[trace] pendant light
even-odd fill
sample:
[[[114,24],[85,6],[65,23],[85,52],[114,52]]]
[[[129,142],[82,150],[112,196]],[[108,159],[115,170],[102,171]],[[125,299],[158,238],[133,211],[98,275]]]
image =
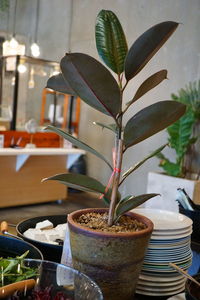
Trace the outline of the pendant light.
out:
[[[9,43],[10,48],[13,50],[13,54],[17,54],[17,48],[19,44],[17,40],[16,39],[16,21],[17,5],[17,0],[15,0],[14,7],[14,11],[13,26],[12,37]]]
[[[16,20],[17,4],[17,0],[15,0],[14,3],[13,21],[12,36],[10,40],[9,39],[9,29],[10,11],[10,6],[8,3],[7,12],[7,35],[6,39],[3,44],[3,55],[15,55],[17,54],[18,42],[16,39],[15,34],[16,36],[15,26],[16,28]]]
[[[36,17],[35,28],[34,37],[34,41],[31,46],[31,52],[32,56],[37,57],[40,55],[40,49],[37,43],[38,28],[39,16],[39,0],[35,0],[37,1],[36,4],[37,2],[36,9]]]
[[[7,9],[7,23],[6,28],[7,26],[6,35],[5,42],[4,40],[2,47],[3,45],[3,55],[5,55],[5,48],[6,50],[9,46],[10,41],[9,40],[9,26],[10,14],[9,10],[10,12],[10,6],[8,1],[8,5],[6,9]]]
[[[10,2],[8,2],[7,11],[7,30],[6,39],[3,44],[3,56],[18,55],[24,55],[25,53],[25,45],[23,44],[19,44],[17,40],[16,39],[16,27],[17,9],[17,0],[14,0],[12,8],[13,8],[13,16],[12,21],[13,19],[12,28],[12,32],[11,39],[9,39],[9,31],[10,15]]]

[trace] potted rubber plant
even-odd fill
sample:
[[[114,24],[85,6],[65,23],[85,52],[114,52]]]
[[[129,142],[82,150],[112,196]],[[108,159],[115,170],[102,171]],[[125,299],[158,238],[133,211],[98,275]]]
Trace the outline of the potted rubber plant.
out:
[[[129,108],[146,93],[155,87],[167,77],[167,70],[161,70],[152,75],[143,82],[129,101],[125,105],[124,92],[128,84],[145,66],[153,56],[172,34],[178,26],[177,22],[168,21],[157,24],[146,31],[128,48],[125,34],[118,18],[112,11],[102,9],[97,16],[95,30],[97,50],[106,67],[95,58],[83,53],[67,53],[60,62],[61,73],[48,79],[47,87],[60,92],[78,96],[93,108],[108,116],[108,124],[96,123],[100,126],[112,131],[115,137],[115,144],[113,154],[113,162],[109,162],[103,155],[93,148],[59,128],[48,125],[47,129],[57,133],[78,147],[88,151],[95,155],[109,166],[111,175],[109,182],[107,186],[93,178],[80,174],[57,174],[44,180],[56,180],[70,187],[86,191],[91,191],[101,194],[103,200],[109,204],[109,209],[96,208],[76,211],[68,215],[68,221],[73,263],[73,267],[87,274],[97,282],[102,289],[105,299],[114,300],[132,300],[135,291],[136,285],[153,227],[151,220],[129,211],[158,194],[154,193],[135,196],[131,195],[121,198],[120,189],[126,178],[147,160],[163,149],[164,145],[124,172],[122,172],[123,157],[128,149],[170,125],[182,116],[185,111],[185,105],[175,101],[161,101],[146,107],[132,116],[124,125],[124,115]]]
[[[148,186],[147,191],[151,192],[155,190],[159,191],[162,195],[160,203],[169,203],[171,209],[178,209],[178,203],[174,202],[181,197],[181,192],[177,192],[178,188],[184,188],[186,192],[195,204],[200,204],[200,182],[199,178],[200,174],[200,153],[199,148],[200,142],[199,138],[200,122],[200,80],[191,82],[181,89],[175,94],[170,95],[172,99],[186,105],[186,112],[181,118],[167,128],[169,150],[174,150],[166,154],[161,152],[157,154],[159,161],[159,166],[163,169],[163,173],[150,172],[148,176]],[[173,160],[168,158],[170,153],[173,153]]]

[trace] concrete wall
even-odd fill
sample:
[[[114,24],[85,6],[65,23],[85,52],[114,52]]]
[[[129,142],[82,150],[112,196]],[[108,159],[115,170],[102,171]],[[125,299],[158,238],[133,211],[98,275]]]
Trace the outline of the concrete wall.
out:
[[[114,11],[119,18],[126,34],[129,45],[130,47],[137,37],[150,27],[162,21],[171,20],[181,23],[176,31],[159,52],[154,57],[143,70],[128,86],[125,95],[125,102],[129,101],[140,84],[149,76],[155,72],[164,68],[168,69],[168,76],[169,80],[165,80],[162,84],[146,95],[130,108],[127,114],[127,120],[137,111],[147,105],[160,100],[170,99],[170,94],[185,86],[189,81],[193,81],[199,78],[200,70],[200,60],[199,55],[200,45],[199,34],[200,20],[199,16],[200,10],[200,0],[94,0],[45,0],[41,0],[41,9],[38,39],[42,50],[42,57],[47,59],[56,60],[60,59],[69,48],[74,52],[83,52],[98,58],[97,52],[95,47],[94,30],[96,16],[101,9],[109,9]],[[110,132],[102,131],[99,127],[92,125],[92,121],[110,122],[109,118],[82,103],[80,134],[80,138],[98,150],[106,156],[111,158],[111,150],[113,138]],[[122,194],[137,194],[145,192],[147,176],[148,171],[154,171],[159,170],[158,165],[158,160],[154,158],[149,161],[126,180],[122,189]],[[127,151],[124,161],[123,170],[125,170],[129,167],[158,147],[166,142],[166,134],[162,132]],[[21,10],[18,10],[22,17],[17,21],[18,29],[18,34],[25,37],[30,40],[31,32],[34,20],[34,7],[35,1],[27,0],[20,0]],[[89,175],[93,176],[106,184],[110,174],[106,165],[100,160],[92,155],[88,155],[88,163]],[[69,46],[70,15],[71,13],[71,3],[73,4],[72,9],[72,16],[71,41]],[[0,20],[0,31],[5,30],[5,18]]]

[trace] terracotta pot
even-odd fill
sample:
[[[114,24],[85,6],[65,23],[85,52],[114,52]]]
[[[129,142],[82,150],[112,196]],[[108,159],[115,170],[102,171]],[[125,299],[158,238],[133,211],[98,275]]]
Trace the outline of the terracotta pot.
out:
[[[131,216],[147,225],[147,228],[138,232],[126,233],[112,233],[98,232],[84,227],[75,222],[75,221],[79,215],[89,212],[104,212],[108,209],[84,209],[76,211],[68,215],[68,222],[70,233],[70,239],[73,263],[74,268],[77,269],[91,277],[100,287],[102,289],[105,300],[128,300],[133,299],[137,282],[150,237],[153,230],[153,223],[146,217],[133,213],[127,213]]]

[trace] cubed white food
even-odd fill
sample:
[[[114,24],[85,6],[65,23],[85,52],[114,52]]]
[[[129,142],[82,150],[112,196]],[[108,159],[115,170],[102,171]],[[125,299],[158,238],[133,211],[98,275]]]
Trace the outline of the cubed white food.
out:
[[[45,233],[41,232],[40,234],[38,231],[35,235],[35,240],[42,242],[47,242],[48,240]]]
[[[35,235],[36,229],[34,228],[30,228],[24,232],[23,235],[27,238],[31,239],[35,239]]]
[[[56,226],[55,229],[56,231],[59,235],[61,239],[64,239],[66,231],[66,224],[60,224]]]
[[[54,242],[55,242],[56,239],[60,239],[60,238],[59,234],[48,234],[48,240]]]
[[[57,225],[57,226],[53,228],[53,224],[48,220],[45,220],[45,221],[37,223],[35,228],[30,228],[23,233],[25,237],[42,242],[47,243],[58,245],[58,243],[54,241],[58,239],[64,240],[67,227],[67,223]]]
[[[47,229],[52,229],[53,227],[53,223],[48,220],[43,220],[45,221],[39,222],[37,223],[35,228],[38,229],[44,230]]]

